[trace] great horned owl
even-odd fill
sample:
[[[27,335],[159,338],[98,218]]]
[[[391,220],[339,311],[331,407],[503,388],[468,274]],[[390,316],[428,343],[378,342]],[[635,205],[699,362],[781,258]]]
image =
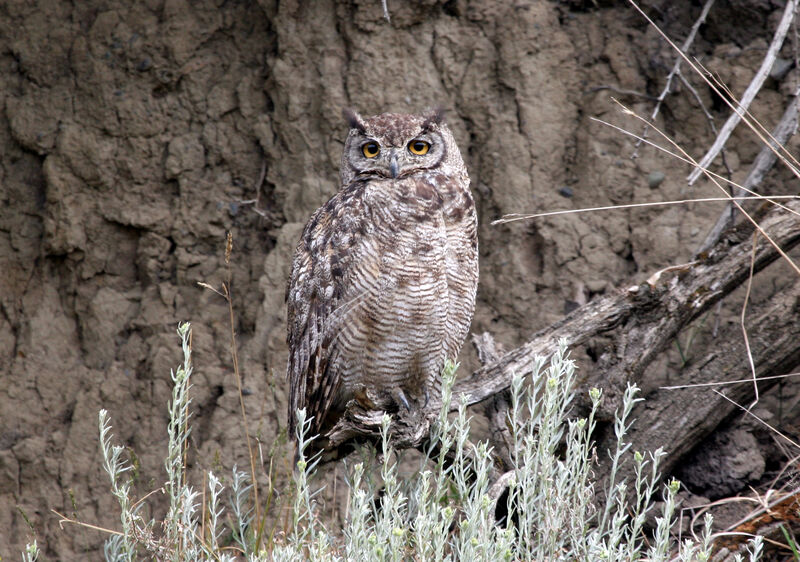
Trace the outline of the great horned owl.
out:
[[[458,148],[439,111],[429,111],[421,115],[387,113],[365,119],[351,111],[344,112],[351,126],[345,145],[341,168],[341,190],[312,215],[296,248],[287,292],[289,356],[287,374],[290,384],[289,419],[290,435],[295,436],[297,408],[306,408],[308,417],[313,415],[312,434],[326,435],[353,399],[366,410],[396,412],[403,408],[432,420],[441,404],[441,375],[446,359],[455,360],[467,333],[473,315],[478,278],[477,216],[469,187],[469,177]]]

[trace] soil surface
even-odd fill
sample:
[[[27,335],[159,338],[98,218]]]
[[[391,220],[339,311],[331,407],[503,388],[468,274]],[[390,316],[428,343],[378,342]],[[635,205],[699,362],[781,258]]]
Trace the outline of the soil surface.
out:
[[[346,125],[340,110],[350,106],[365,114],[443,106],[467,164],[480,216],[481,282],[472,332],[489,331],[509,349],[594,296],[641,281],[660,268],[689,261],[722,210],[722,203],[700,203],[565,215],[498,226],[489,223],[505,214],[721,196],[708,181],[687,187],[689,167],[594,120],[606,120],[639,134],[643,124],[621,113],[612,97],[643,116],[651,114],[676,55],[628,3],[621,1],[478,2],[469,0],[388,2],[392,22],[384,20],[380,0],[285,2],[147,0],[132,3],[11,0],[0,4],[0,556],[12,560],[34,536],[49,560],[100,557],[104,534],[72,525],[61,529],[54,511],[111,529],[119,525],[118,508],[100,464],[97,412],[109,410],[115,442],[129,448],[140,496],[162,483],[171,370],[182,360],[175,329],[180,320],[193,322],[194,374],[190,470],[197,483],[209,468],[220,474],[248,464],[230,348],[231,329],[226,301],[197,282],[218,286],[230,279],[249,431],[259,438],[266,460],[275,443],[273,471],[280,491],[289,469],[285,432],[286,414],[284,293],[292,250],[309,215],[335,192]],[[770,0],[718,0],[689,51],[739,97],[761,64],[784,3]],[[693,492],[711,498],[739,492],[780,468],[784,454],[760,425],[735,425],[722,430],[707,444],[716,456],[694,452],[678,474]],[[714,139],[707,113],[719,128],[729,109],[686,69],[684,82],[677,78],[656,119],[658,126],[698,159]],[[737,293],[685,335],[648,378],[650,385],[682,383],[681,370],[713,342],[714,325],[737,321],[744,295]],[[751,110],[769,129],[779,120],[798,79],[790,40]],[[680,44],[700,12],[701,2],[645,1],[645,10]],[[789,433],[797,429],[797,390],[783,385],[780,396],[762,396],[761,415]],[[760,147],[754,135],[739,127],[729,141],[725,159],[734,179],[742,180]],[[794,282],[788,269],[775,266],[755,278],[751,299],[767,299]],[[797,182],[787,170],[775,169],[760,187],[767,193],[797,193]],[[462,369],[478,366],[473,350],[464,347]],[[234,235],[230,266],[225,261],[226,232]],[[591,349],[572,351],[579,363],[591,360]]]

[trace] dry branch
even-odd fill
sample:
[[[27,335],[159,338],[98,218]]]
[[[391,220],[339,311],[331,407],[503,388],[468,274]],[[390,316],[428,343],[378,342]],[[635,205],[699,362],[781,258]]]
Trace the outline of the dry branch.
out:
[[[707,168],[716,157],[725,145],[730,135],[748,109],[751,103],[759,91],[770,72],[790,26],[797,8],[797,0],[788,0],[783,15],[771,43],[759,69],[740,100],[736,105],[735,109],[721,129],[714,143],[687,178],[690,186],[702,175],[702,169]]]
[[[459,394],[465,394],[470,405],[479,402],[509,387],[514,372],[530,372],[536,356],[548,356],[559,339],[565,339],[570,347],[575,348],[600,335],[611,339],[598,355],[594,372],[585,375],[584,386],[598,386],[606,388],[606,400],[601,415],[608,419],[615,408],[627,382],[639,382],[644,371],[662,350],[672,343],[679,331],[747,279],[749,273],[754,229],[748,222],[729,231],[714,247],[689,264],[668,269],[679,273],[662,280],[659,272],[643,283],[595,300],[576,310],[561,321],[539,332],[527,343],[505,354],[500,359],[455,382],[451,407],[456,408]],[[784,251],[800,242],[800,217],[776,206],[764,213],[760,225]],[[754,271],[758,272],[779,257],[777,250],[759,236],[755,256]],[[800,203],[794,201],[786,206],[795,211],[800,210]]]
[[[679,460],[716,429],[719,424],[739,410],[733,403],[713,391],[713,387],[692,387],[687,389],[661,390],[652,393],[635,413],[636,422],[625,438],[636,451],[652,450],[659,446],[665,447],[667,453],[661,462],[662,473],[669,473]],[[790,372],[800,361],[800,323],[798,319],[798,306],[800,302],[800,279],[791,289],[770,300],[758,304],[750,310],[747,327],[757,377]],[[713,348],[682,371],[684,383],[699,384],[752,378],[749,364],[743,354],[740,324],[732,323],[721,331]],[[725,396],[739,404],[749,405],[755,397],[752,380],[724,388]],[[598,450],[603,451],[611,447],[614,437],[607,435],[598,439]],[[779,378],[758,382],[761,393],[778,383]],[[608,469],[606,455],[600,454],[599,474],[606,474]],[[621,476],[630,476],[630,471],[623,468]]]
[[[770,145],[763,146],[755,159],[749,172],[742,186],[737,188],[733,197],[741,197],[752,191],[758,186],[777,160],[777,145],[784,146],[795,132],[798,122],[797,96],[800,95],[800,89],[797,89],[791,99],[780,121],[773,131]],[[706,251],[718,241],[720,234],[732,224],[735,217],[735,206],[730,202],[708,234],[697,253]]]
[[[684,59],[679,56],[676,60],[671,71],[668,75],[664,86],[658,98],[649,120],[654,122],[660,110],[662,103],[671,90],[672,82],[676,75],[680,75],[680,67]],[[686,39],[681,47],[681,51],[685,54],[687,54],[695,38],[700,26],[704,23],[715,0],[707,0],[699,16],[692,27]],[[650,126],[646,126],[641,136],[643,138],[636,143],[635,148],[637,151],[643,141],[646,137]],[[701,107],[705,110],[701,101]],[[636,152],[633,156],[636,157]],[[711,122],[713,127],[713,120]]]
[[[749,222],[727,232],[708,252],[689,264],[668,268],[674,275],[664,279],[667,269],[655,274],[645,283],[588,303],[557,324],[539,332],[532,340],[455,384],[454,395],[465,392],[472,404],[507,387],[514,373],[529,371],[536,355],[548,355],[559,338],[566,338],[575,353],[580,346],[601,341],[604,345],[592,370],[584,375],[582,388],[596,386],[604,389],[606,400],[600,417],[609,420],[627,383],[642,381],[644,373],[661,352],[674,341],[680,330],[748,278],[755,241],[754,271],[760,271],[779,257],[778,251],[758,234]],[[661,468],[667,471],[732,413],[736,406],[709,388],[653,391],[635,414],[637,421],[626,438],[633,450],[646,451],[662,446],[668,451]],[[800,323],[796,320],[800,299],[800,283],[799,279],[793,289],[751,308],[747,325],[757,377],[788,372],[800,364]],[[752,376],[742,349],[740,325],[732,324],[720,332],[715,348],[684,371],[685,382],[698,383],[747,379]],[[761,226],[784,251],[800,243],[800,216],[773,206],[760,219]],[[738,403],[749,404],[754,394],[752,381],[727,389],[727,396]],[[597,436],[598,451],[611,449],[615,436],[609,431]],[[601,454],[597,475],[608,474],[608,456]],[[777,379],[758,383],[762,391],[777,383]],[[630,467],[622,467],[618,477],[630,477]],[[788,204],[792,210],[800,210],[800,203]]]
[[[496,394],[483,402],[483,411],[488,421],[489,439],[493,448],[493,452],[498,469],[507,471],[511,469],[513,465],[511,454],[513,447],[513,439],[508,422],[508,415],[511,403],[511,391],[507,389]],[[502,348],[487,331],[479,335],[473,333],[472,341],[482,365],[497,361],[504,352],[503,346]],[[496,500],[498,496],[491,496]]]

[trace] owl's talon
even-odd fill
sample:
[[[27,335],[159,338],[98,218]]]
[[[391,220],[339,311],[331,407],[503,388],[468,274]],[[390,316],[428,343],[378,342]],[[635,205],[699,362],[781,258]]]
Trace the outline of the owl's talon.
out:
[[[392,396],[395,402],[399,406],[403,406],[407,411],[411,411],[411,406],[402,389],[398,388],[395,388],[392,393]]]

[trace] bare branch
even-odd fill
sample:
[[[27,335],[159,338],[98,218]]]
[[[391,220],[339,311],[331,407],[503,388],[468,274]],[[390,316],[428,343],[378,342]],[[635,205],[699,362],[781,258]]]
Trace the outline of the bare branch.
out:
[[[699,168],[695,168],[687,178],[690,186],[703,174],[701,168],[707,168],[723,148],[732,132],[737,125],[755,97],[760,90],[774,64],[775,60],[794,17],[797,6],[797,0],[788,0],[783,15],[771,43],[759,69],[754,77],[731,115],[721,129],[717,138],[712,146],[699,162]]]
[[[733,197],[737,198],[755,189],[775,163],[778,158],[774,147],[764,146],[755,159],[746,179],[741,186],[737,187]],[[791,99],[780,121],[773,131],[772,136],[776,144],[785,145],[797,129],[798,119],[797,97],[800,93],[800,88],[798,88]],[[706,251],[717,242],[722,232],[732,224],[735,216],[735,208],[733,203],[729,203],[712,228],[699,248],[698,253]]]
[[[658,98],[650,118],[651,122],[655,120],[660,110],[661,105],[671,89],[672,81],[676,75],[680,75],[680,67],[683,61],[682,57],[678,57],[672,69],[668,75],[663,89]],[[694,40],[699,28],[704,22],[715,0],[707,0],[698,18],[695,22],[681,48],[681,53],[687,54],[690,47]],[[634,158],[636,157],[639,146],[640,147],[642,140],[646,138],[649,127],[645,126],[641,136],[643,137],[635,146]]]
[[[453,390],[452,410],[457,407],[459,396],[464,393],[470,405],[479,402],[509,387],[514,372],[530,372],[536,356],[547,356],[562,337],[572,348],[600,335],[609,335],[614,341],[598,360],[597,367],[603,379],[620,388],[628,380],[637,380],[654,359],[674,338],[682,328],[747,279],[750,270],[754,226],[744,223],[721,240],[695,263],[686,267],[684,272],[654,286],[644,283],[595,300],[580,308],[560,322],[539,332],[527,343],[505,354],[498,360],[457,381]],[[774,207],[762,218],[761,227],[784,252],[800,242],[800,218],[796,214]],[[778,258],[780,254],[773,244],[767,243],[759,235],[753,269],[756,273]],[[604,411],[612,411],[617,403],[612,399],[604,404]],[[800,209],[800,203],[792,202],[787,205],[793,211]],[[625,329],[611,335],[612,330],[623,325]]]
[[[735,105],[732,96],[723,94],[720,90],[725,88],[719,82],[708,78],[709,74],[698,61],[689,59],[675,44],[637,4],[634,0],[628,0],[632,6],[681,57],[692,69],[696,73],[701,76],[711,90],[715,92],[733,111],[738,113],[742,106]],[[745,110],[739,116],[762,142],[769,144],[765,136],[770,136],[767,130]],[[780,154],[785,164],[800,179],[800,164],[790,152],[781,149]],[[710,173],[706,167],[700,166],[690,157],[679,149],[692,163],[696,167],[702,170],[706,175]],[[796,7],[798,0],[789,0],[792,5]],[[778,145],[773,149],[783,148]],[[635,115],[634,113],[627,110],[630,114]],[[640,117],[635,117],[644,120]]]
[[[488,420],[490,440],[496,464],[499,464],[502,470],[510,470],[513,465],[511,454],[513,439],[509,426],[509,419],[508,414],[511,402],[510,390],[506,389],[494,395],[484,402],[483,407],[484,414]],[[471,339],[480,360],[483,365],[497,361],[505,351],[487,331],[479,335],[473,334]]]
[[[754,396],[750,365],[743,353],[741,339],[741,326],[737,323],[728,323],[721,331],[715,342],[703,355],[693,358],[690,365],[681,372],[682,380],[700,384],[733,380],[750,379],[745,382],[725,388],[725,396],[716,393],[713,387],[691,388],[679,390],[657,391],[648,396],[644,406],[636,411],[637,420],[625,438],[634,450],[646,450],[661,446],[667,448],[667,454],[662,460],[660,466],[662,472],[667,474],[677,466],[681,458],[692,450],[738,408],[736,404],[749,404]],[[759,389],[763,393],[778,382],[780,378],[766,379],[766,374],[790,372],[800,363],[800,326],[795,311],[800,299],[800,280],[773,299],[754,304],[749,311],[748,330],[756,375],[759,380]],[[614,435],[609,435],[599,440],[597,446],[600,452],[612,446]],[[605,455],[600,455],[601,464],[597,473],[606,475],[609,465]],[[630,467],[625,467],[619,477],[631,477]]]

